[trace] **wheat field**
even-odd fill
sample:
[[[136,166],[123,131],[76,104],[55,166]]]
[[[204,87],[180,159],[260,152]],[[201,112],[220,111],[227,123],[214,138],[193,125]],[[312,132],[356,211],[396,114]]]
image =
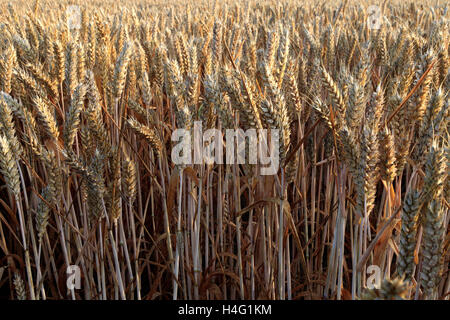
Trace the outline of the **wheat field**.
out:
[[[159,300],[182,299],[302,299],[311,300],[406,299],[450,299],[449,166],[449,12],[444,1],[287,1],[90,1],[0,1],[0,298],[5,299],[86,299],[99,300],[120,299]],[[261,175],[261,164],[173,163],[173,133],[177,128],[192,131],[196,122],[206,129],[278,129],[279,167],[275,175]],[[80,269],[79,287],[68,286],[69,266]]]

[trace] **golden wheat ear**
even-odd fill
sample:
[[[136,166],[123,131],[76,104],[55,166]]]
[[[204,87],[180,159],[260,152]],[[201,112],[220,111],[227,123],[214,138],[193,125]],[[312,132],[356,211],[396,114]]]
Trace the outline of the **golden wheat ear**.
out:
[[[128,121],[129,126],[133,129],[138,133],[145,137],[150,144],[153,150],[158,154],[161,152],[162,148],[162,143],[160,139],[157,135],[154,130],[140,123],[135,119],[131,117]]]
[[[6,137],[0,134],[0,169],[3,176],[5,180],[7,186],[11,193],[18,197],[20,193],[20,182],[19,173],[10,144]]]

